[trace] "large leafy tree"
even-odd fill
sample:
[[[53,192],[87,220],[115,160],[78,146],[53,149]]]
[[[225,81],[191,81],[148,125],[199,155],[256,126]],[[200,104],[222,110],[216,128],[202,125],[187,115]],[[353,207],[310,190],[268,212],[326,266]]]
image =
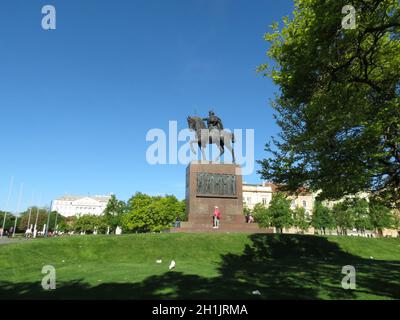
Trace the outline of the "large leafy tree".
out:
[[[309,227],[310,226],[310,222],[309,219],[306,214],[306,210],[302,207],[297,206],[293,211],[293,225],[299,229],[300,231],[304,233]]]
[[[333,229],[336,227],[334,217],[333,217],[331,209],[323,205],[320,201],[316,201],[314,206],[313,213],[311,221],[311,225],[317,230],[321,230],[324,235],[326,234],[326,230]]]
[[[183,201],[179,201],[175,196],[169,195],[163,197],[157,196],[153,197],[142,193],[136,193],[128,202],[128,213],[123,216],[122,221],[123,228],[128,231],[139,232],[159,232],[170,227],[172,222],[178,217],[181,221],[185,219],[185,205]]]
[[[354,222],[355,218],[353,214],[355,212],[348,206],[350,206],[350,202],[346,200],[345,201],[338,203],[335,204],[332,209],[332,213],[335,220],[335,225],[337,226],[339,233],[343,235],[347,235],[347,230],[349,229],[353,229],[354,225]]]
[[[254,216],[255,222],[257,222],[258,223],[260,227],[266,228],[271,226],[271,219],[270,210],[262,203],[257,203],[254,207],[252,212]]]
[[[259,71],[272,78],[280,90],[272,104],[276,112],[277,123],[281,128],[281,134],[265,147],[269,154],[265,160],[260,161],[262,168],[260,172],[264,178],[285,185],[288,190],[294,191],[304,184],[315,191],[321,190],[320,199],[337,199],[362,191],[371,191],[375,198],[388,206],[400,207],[400,6],[399,0],[355,0],[351,2],[356,11],[356,29],[343,29],[341,23],[343,19],[342,8],[350,3],[346,0],[295,0],[295,9],[292,18],[285,17],[281,28],[277,22],[272,25],[272,32],[266,34],[265,39],[271,43],[268,52],[269,61],[259,67]]]
[[[112,231],[116,229],[117,227],[122,225],[122,217],[125,212],[126,212],[127,208],[127,206],[125,202],[121,200],[118,200],[115,195],[112,195],[110,199],[107,204],[106,208],[104,211],[104,216],[106,223],[110,226]]]
[[[399,231],[399,236],[400,234],[400,210],[398,211],[394,211],[393,214],[393,228]]]
[[[88,215],[84,215],[77,217],[77,218],[73,223],[73,228],[75,231],[88,233],[86,232],[92,233],[96,230],[101,233],[105,232],[107,228],[107,223],[104,216],[90,215],[86,214]]]
[[[287,198],[285,194],[280,192],[276,192],[278,193],[273,194],[272,198],[269,204],[268,210],[271,221],[271,226],[275,227],[279,233],[283,233],[283,228],[290,228],[293,224],[293,213],[290,207],[292,202]]]
[[[32,206],[25,211],[21,213],[20,217],[18,219],[18,230],[24,230],[29,229],[31,225],[35,226],[36,218],[37,216],[37,230],[42,230],[45,224],[49,222],[48,231],[54,231],[56,225],[60,223],[66,219],[56,211],[51,211],[49,220],[49,214],[48,209],[43,208],[39,208],[35,206]],[[30,219],[28,218],[30,214]],[[28,227],[28,223],[30,224]]]
[[[371,221],[369,217],[369,204],[367,200],[363,198],[359,198],[357,197],[352,199],[351,199],[347,210],[349,210],[351,215],[353,216],[354,222],[354,227],[363,234],[366,230],[371,230],[372,228]]]
[[[4,226],[4,230],[8,230],[9,228],[14,226],[15,220],[16,217],[12,214],[9,212],[0,211],[0,227],[3,227],[3,222],[5,223]],[[4,221],[4,216],[6,216],[5,219]]]
[[[374,230],[381,234],[383,229],[386,228],[396,228],[396,213],[388,208],[378,203],[371,203],[369,207],[369,211],[368,213],[371,226]]]

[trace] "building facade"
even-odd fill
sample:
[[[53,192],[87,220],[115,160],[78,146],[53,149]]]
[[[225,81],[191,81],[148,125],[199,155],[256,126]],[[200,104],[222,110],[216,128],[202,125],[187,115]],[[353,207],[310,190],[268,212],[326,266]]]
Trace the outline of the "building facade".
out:
[[[243,183],[243,200],[244,206],[252,210],[256,204],[261,203],[268,207],[274,193],[278,191],[277,186],[271,183],[253,184],[249,184]],[[297,207],[303,207],[309,220],[311,219],[313,211],[315,200],[318,193],[314,194],[310,192],[304,191],[295,196],[288,196],[291,201],[291,209],[295,209]],[[396,237],[400,237],[400,230],[390,229],[383,229],[380,234],[371,230],[366,231],[363,236],[373,236]],[[292,227],[284,230],[285,233],[297,233],[314,234],[314,228],[310,227],[304,232]],[[324,201],[323,204],[332,209],[335,204],[344,201],[343,200],[331,201]],[[369,200],[369,193],[360,193],[355,196]],[[359,235],[359,233],[356,229],[348,230],[348,235]],[[338,235],[337,234],[336,230],[327,230],[328,234]],[[400,211],[396,210],[398,214],[400,220]]]
[[[269,183],[265,183],[259,184],[243,184],[243,198],[244,206],[252,210],[256,204],[262,204],[268,207],[274,193],[278,192],[278,188],[275,184]],[[314,205],[316,195],[310,192],[302,191],[297,195],[293,196],[289,195],[288,197],[291,201],[291,209],[295,209],[297,207],[303,207],[305,210],[307,218],[310,220],[312,216]],[[293,227],[294,228],[284,229],[284,233],[299,233],[314,234],[314,228],[310,227],[307,230],[303,231]]]
[[[267,208],[272,198],[273,193],[277,193],[277,186],[271,183],[253,184],[249,184],[243,183],[243,197],[244,205],[248,208],[252,210],[257,203],[263,203]],[[309,192],[304,191],[295,196],[288,196],[289,199],[291,199],[291,208],[294,209],[297,207],[303,207],[305,210],[307,215],[311,216],[314,208],[315,195]]]
[[[52,201],[52,205],[51,210],[56,211],[63,216],[67,217],[84,215],[88,214],[93,215],[102,215],[107,205],[111,195],[80,196],[66,195],[68,196],[63,196]]]

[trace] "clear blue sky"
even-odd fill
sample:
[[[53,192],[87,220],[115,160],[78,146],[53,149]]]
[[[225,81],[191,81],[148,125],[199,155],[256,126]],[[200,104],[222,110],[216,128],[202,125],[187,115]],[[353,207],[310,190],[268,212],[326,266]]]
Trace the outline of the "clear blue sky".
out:
[[[147,130],[154,128],[167,129],[169,120],[177,120],[179,129],[186,128],[186,117],[196,110],[198,114],[206,115],[211,106],[229,128],[255,129],[255,159],[265,157],[264,144],[279,131],[273,119],[269,101],[277,90],[270,81],[255,72],[257,66],[265,61],[266,43],[262,38],[271,23],[292,12],[293,2],[288,0],[168,0],[105,0],[101,1],[87,0],[40,1],[32,0],[2,0],[0,6],[0,108],[1,112],[0,207],[4,210],[10,177],[14,175],[14,185],[9,209],[16,210],[19,185],[24,182],[22,208],[27,206],[34,191],[34,203],[38,203],[38,193],[42,194],[41,205],[49,204],[51,199],[66,194],[106,194],[113,192],[124,201],[137,191],[153,194],[174,194],[183,200],[185,192],[185,165],[150,166],[146,161],[146,150],[151,143],[145,141]],[[53,4],[57,11],[57,30],[45,31],[41,28],[42,5]],[[260,176],[255,173],[243,178],[247,182],[260,182]]]

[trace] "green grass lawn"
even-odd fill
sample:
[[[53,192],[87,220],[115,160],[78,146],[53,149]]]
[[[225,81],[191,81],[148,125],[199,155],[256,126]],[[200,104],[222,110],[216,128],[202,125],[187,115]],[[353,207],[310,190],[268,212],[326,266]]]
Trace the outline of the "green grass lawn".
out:
[[[79,236],[23,241],[0,246],[0,299],[32,298],[49,299],[330,299],[400,299],[400,239],[378,239],[347,237],[326,237],[291,235],[202,234],[167,234],[142,234],[115,236]],[[57,279],[57,290],[46,291],[41,288],[42,268],[45,264],[56,267]],[[343,265],[353,265],[357,272],[357,290],[343,290],[340,282],[344,276],[341,272]],[[176,260],[176,268],[172,271],[167,270],[171,259]],[[253,290],[259,290],[262,296],[252,295]],[[163,259],[161,264],[156,263],[156,259]]]

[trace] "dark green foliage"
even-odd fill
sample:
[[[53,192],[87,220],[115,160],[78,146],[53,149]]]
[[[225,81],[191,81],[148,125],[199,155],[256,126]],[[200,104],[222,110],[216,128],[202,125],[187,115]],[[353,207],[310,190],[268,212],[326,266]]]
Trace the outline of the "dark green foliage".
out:
[[[164,197],[156,196],[152,197],[141,193],[136,193],[128,202],[128,213],[123,216],[122,221],[123,228],[128,231],[135,232],[159,232],[170,227],[177,217],[182,221],[186,219],[185,208],[185,202],[177,200],[176,196],[168,195]]]
[[[349,209],[351,213],[354,218],[354,228],[355,228],[362,233],[366,232],[364,231],[373,229],[371,223],[369,213],[369,204],[367,200],[365,199],[355,198],[350,201],[348,211]]]
[[[315,229],[320,230],[325,234],[327,229],[334,229],[336,225],[335,220],[332,214],[332,210],[325,206],[320,202],[316,201],[314,205],[313,213],[312,217],[311,224]]]
[[[125,202],[117,199],[115,195],[112,195],[110,199],[104,212],[104,219],[107,225],[110,227],[110,231],[115,231],[115,230],[118,226],[122,226],[122,219],[123,215],[127,212],[127,206]]]
[[[271,217],[269,208],[267,208],[263,203],[259,203],[254,206],[254,207],[252,212],[254,216],[254,220],[258,223],[260,227],[267,228],[271,226]]]
[[[339,233],[343,235],[347,235],[347,231],[348,229],[352,229],[354,226],[355,217],[353,216],[353,212],[349,207],[349,203],[345,201],[336,204],[333,206],[332,213],[335,220],[335,223],[338,229]]]
[[[5,222],[4,226],[5,231],[10,229],[10,227],[14,227],[15,220],[15,216],[9,212],[0,211],[0,227],[3,227],[3,223],[4,221]],[[6,215],[6,217],[5,221],[4,220],[4,215]]]
[[[389,207],[400,207],[400,5],[399,0],[355,0],[351,2],[344,0],[311,1],[307,0],[296,0],[293,19],[284,18],[282,29],[277,22],[272,26],[273,31],[264,36],[271,45],[267,53],[274,63],[262,65],[259,70],[271,77],[280,90],[273,106],[276,112],[277,122],[283,132],[266,147],[269,154],[265,160],[260,161],[262,168],[260,172],[264,179],[280,184],[293,191],[306,184],[313,191],[321,190],[320,199],[338,199],[364,191],[372,191],[375,199]],[[343,17],[342,8],[349,4],[355,7],[357,15],[356,29],[343,29],[341,25]]]
[[[377,231],[381,233],[383,228],[390,228],[399,229],[398,223],[397,221],[398,217],[396,213],[392,211],[388,208],[378,203],[371,203],[369,207],[369,218],[372,229]]]
[[[39,208],[34,206],[29,208],[25,211],[21,213],[20,217],[18,219],[18,229],[21,231],[25,231],[28,227],[28,221],[30,225],[35,225],[36,219],[37,216],[37,230],[43,230],[44,224],[48,224],[48,217],[49,213],[47,209]],[[59,224],[65,221],[65,217],[54,211],[50,213],[50,217],[48,229],[50,231],[54,231],[56,224]],[[29,218],[29,211],[30,213],[30,221]]]
[[[105,216],[87,215],[82,215],[75,220],[73,224],[73,230],[77,232],[93,233],[96,229],[99,233],[105,233],[108,227],[107,222]]]
[[[310,225],[310,221],[307,215],[306,214],[306,210],[302,207],[296,207],[293,211],[293,226],[298,228],[300,231],[304,233],[309,227]]]
[[[278,192],[278,193],[273,194],[272,198],[269,204],[268,210],[270,217],[271,221],[271,225],[277,228],[278,232],[282,233],[284,228],[290,228],[293,224],[293,213],[290,207],[292,202],[282,193]]]

